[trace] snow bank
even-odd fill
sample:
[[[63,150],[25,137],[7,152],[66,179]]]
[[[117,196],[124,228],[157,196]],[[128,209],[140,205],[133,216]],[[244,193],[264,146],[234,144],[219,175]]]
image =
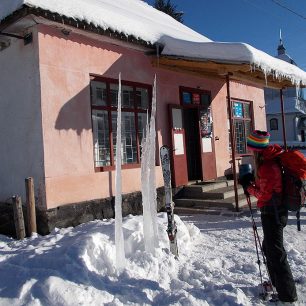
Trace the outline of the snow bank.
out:
[[[127,263],[124,272],[120,274],[116,269],[114,220],[106,221],[96,221],[81,225],[75,228],[59,229],[54,230],[50,235],[43,237],[37,235],[22,241],[16,241],[0,235],[0,305],[98,305],[113,302],[117,305],[125,304],[125,300],[138,305],[145,301],[150,302],[149,297],[153,295],[149,292],[159,289],[169,290],[170,278],[176,278],[177,270],[176,260],[168,251],[168,238],[166,232],[167,219],[165,214],[160,214],[158,219],[159,235],[159,245],[155,257],[144,251],[142,216],[130,216],[124,219],[123,225]],[[177,221],[180,227],[179,237],[182,254],[190,254],[192,247],[193,236],[199,232],[196,228],[186,225],[179,218]]]
[[[49,235],[41,237],[37,235],[22,241],[16,241],[0,235],[0,306],[16,306],[27,305],[36,306],[55,305],[59,306],[92,305],[185,305],[196,306],[200,305],[219,306],[264,306],[257,296],[258,291],[259,275],[250,217],[200,215],[188,217],[175,217],[178,227],[179,260],[175,259],[169,251],[169,244],[166,232],[167,218],[165,213],[159,213],[158,218],[158,228],[159,244],[154,255],[145,251],[142,216],[129,216],[123,219],[123,229],[126,254],[126,267],[121,273],[116,270],[115,242],[115,220],[94,221],[72,228],[56,229]],[[297,232],[295,218],[291,217],[285,231],[285,238],[289,261],[295,278],[300,282],[297,286],[300,305],[306,305],[306,260],[306,212],[302,211],[302,232]],[[262,238],[259,215],[255,214],[259,232]]]

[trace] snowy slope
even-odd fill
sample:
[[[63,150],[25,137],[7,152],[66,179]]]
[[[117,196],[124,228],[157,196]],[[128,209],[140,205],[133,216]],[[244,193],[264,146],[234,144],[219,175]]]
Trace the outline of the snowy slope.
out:
[[[21,241],[16,241],[0,235],[0,306],[31,305],[57,305],[167,305],[258,306],[266,305],[257,296],[257,287],[259,276],[250,218],[246,216],[242,217],[228,216],[199,216],[176,218],[178,225],[178,239],[180,255],[178,261],[168,252],[168,242],[165,229],[167,223],[166,214],[162,213],[158,215],[159,246],[153,255],[144,251],[143,228],[142,216],[129,216],[123,219],[123,227],[127,260],[126,267],[121,274],[117,272],[115,266],[114,220],[95,221],[72,228],[54,230],[49,236],[37,236]],[[296,230],[295,218],[291,217],[285,232],[286,248],[294,276],[300,282],[297,286],[300,306],[306,304],[306,211],[302,215],[302,233]],[[260,235],[262,235],[258,213],[256,216]]]

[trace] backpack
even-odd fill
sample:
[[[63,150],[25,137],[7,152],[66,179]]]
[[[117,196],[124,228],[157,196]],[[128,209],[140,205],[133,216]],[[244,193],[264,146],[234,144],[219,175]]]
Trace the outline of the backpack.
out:
[[[297,220],[297,227],[300,232],[300,209],[305,206],[306,182],[306,158],[300,151],[296,150],[286,150],[278,156],[282,171],[283,189],[283,205],[290,211],[296,212]]]

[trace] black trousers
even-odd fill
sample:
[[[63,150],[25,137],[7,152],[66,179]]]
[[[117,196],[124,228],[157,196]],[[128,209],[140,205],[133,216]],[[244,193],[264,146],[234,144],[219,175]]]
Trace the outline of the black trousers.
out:
[[[279,209],[276,213],[275,207],[264,207],[261,211],[261,218],[264,236],[263,245],[263,250],[267,260],[267,265],[272,283],[276,288],[280,300],[284,302],[292,302],[297,300],[296,288],[290,267],[287,260],[287,255],[283,245],[283,230],[287,223],[288,217],[288,211]]]

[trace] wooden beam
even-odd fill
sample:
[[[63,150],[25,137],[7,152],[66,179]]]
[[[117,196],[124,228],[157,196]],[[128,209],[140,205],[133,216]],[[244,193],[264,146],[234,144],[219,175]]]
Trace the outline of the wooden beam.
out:
[[[27,218],[28,230],[28,236],[31,237],[33,233],[37,233],[36,214],[35,200],[34,187],[34,181],[32,177],[25,178],[26,195]]]
[[[265,75],[263,71],[257,68],[252,67],[250,64],[238,64],[218,63],[210,61],[202,61],[194,59],[190,60],[176,57],[163,56],[161,57],[152,57],[152,65],[154,66],[184,73],[190,73],[205,77],[224,79],[228,72],[234,76],[231,78],[241,82],[247,82],[257,86],[278,89],[289,87],[294,87],[294,86],[289,79],[277,79],[272,75]]]
[[[25,229],[23,213],[21,198],[20,196],[14,196],[12,197],[13,205],[14,223],[15,225],[16,235],[17,239],[21,240],[25,238],[26,234],[25,233]]]
[[[164,65],[157,66],[161,69],[164,69],[181,73],[185,73],[199,77],[203,77],[213,79],[222,80],[220,79],[225,79],[225,76],[221,76],[216,72],[202,71],[194,69],[188,69],[175,66],[171,65],[172,66],[165,65]]]
[[[217,71],[221,69],[232,72],[233,71],[241,71],[246,72],[251,71],[252,67],[248,64],[235,64],[217,63],[210,61],[201,61],[182,59],[171,57],[161,57],[157,58],[153,57],[152,62],[155,66],[159,66],[164,65],[169,66],[173,65],[181,67],[186,67],[184,68],[190,67],[198,69],[212,70]]]

